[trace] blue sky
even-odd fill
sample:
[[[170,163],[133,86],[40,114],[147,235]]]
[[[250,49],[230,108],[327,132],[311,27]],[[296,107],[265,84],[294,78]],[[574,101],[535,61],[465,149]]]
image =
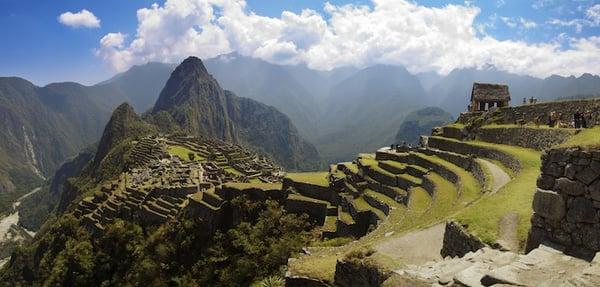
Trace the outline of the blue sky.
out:
[[[81,1],[0,0],[0,76],[20,76],[40,85],[58,81],[74,81],[90,84],[101,81],[133,64],[140,64],[148,60],[162,60],[175,61],[198,49],[198,55],[206,57],[233,50],[272,62],[291,63],[305,63],[312,67],[326,69],[348,64],[363,66],[387,61],[407,66],[416,73],[427,59],[412,62],[416,51],[403,48],[402,42],[411,42],[420,36],[403,33],[387,41],[398,39],[399,45],[382,48],[362,47],[359,51],[370,50],[363,55],[352,57],[356,52],[345,48],[335,52],[339,59],[322,65],[318,55],[331,52],[332,47],[348,46],[343,35],[333,38],[319,28],[318,19],[328,22],[332,18],[323,1],[305,0],[248,0],[243,21],[252,21],[252,13],[272,19],[282,28],[257,40],[243,42],[239,40],[240,32],[224,24],[213,22],[225,42],[210,49],[202,47],[203,39],[193,43],[182,52],[174,47],[161,47],[159,42],[137,50],[130,44],[135,39],[143,39],[147,44],[150,39],[135,35],[140,23],[136,17],[136,10],[149,7],[156,2],[159,8],[166,8],[165,1],[125,0]],[[574,47],[573,40],[590,39],[598,45],[595,37],[600,36],[600,19],[596,23],[588,10],[600,1],[586,0],[571,1],[549,0],[527,1],[512,0],[482,1],[424,1],[408,2],[407,9],[438,7],[445,10],[443,15],[429,18],[428,13],[435,10],[421,10],[424,26],[442,17],[451,17],[461,13],[472,16],[468,10],[456,12],[449,11],[448,4],[480,9],[471,26],[476,30],[478,40],[488,36],[496,41],[488,45],[503,47],[513,45],[510,49],[536,54],[535,45],[554,43],[559,45],[561,51],[576,51],[584,63],[596,50],[582,47],[589,43]],[[553,67],[523,68],[528,63],[498,61],[499,55],[491,55],[488,50],[474,55],[512,72],[541,76],[553,73]],[[99,27],[70,27],[58,21],[59,16],[66,12],[78,12],[83,9],[88,10],[100,20]],[[444,73],[449,69],[477,65],[466,59],[462,62],[447,60],[462,51],[450,50],[443,54],[431,56],[434,64],[424,68]],[[295,26],[277,22],[285,10],[301,16],[303,9],[314,9],[319,15],[319,19],[304,15],[300,21],[312,18],[315,30],[304,29],[303,22]],[[119,33],[125,37],[120,46],[104,47],[99,41],[110,33]],[[375,13],[375,2],[331,0],[330,4],[338,8],[347,4],[366,5]],[[385,34],[366,35],[371,41],[365,41],[366,45],[379,46],[375,40]],[[560,74],[571,73],[577,74],[582,70],[574,68],[555,71]],[[433,26],[421,31],[436,37],[435,31],[440,26]],[[565,56],[573,54],[543,49],[538,53],[552,53]],[[343,27],[329,24],[326,31],[337,31]],[[387,22],[371,19],[374,25],[385,26]],[[352,20],[352,13],[344,13],[344,21]],[[420,57],[429,57],[433,52],[416,54]],[[373,14],[363,17],[362,21],[381,14]],[[163,31],[177,33],[183,30],[169,30],[163,27]],[[415,40],[416,49],[425,42]],[[303,39],[316,38],[303,45]],[[156,50],[168,53],[156,56]],[[385,0],[390,5],[396,5],[392,0]],[[267,47],[260,43],[276,43]],[[185,38],[173,38],[187,43]],[[265,27],[253,26],[258,31]],[[404,1],[398,1],[398,6],[404,5]],[[434,44],[431,49],[440,50]],[[540,62],[546,58],[535,58]]]

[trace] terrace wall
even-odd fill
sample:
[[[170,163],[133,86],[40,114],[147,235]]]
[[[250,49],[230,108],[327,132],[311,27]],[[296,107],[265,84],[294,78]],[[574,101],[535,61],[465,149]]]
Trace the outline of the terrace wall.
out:
[[[559,101],[539,103],[537,104],[499,108],[492,116],[498,124],[514,124],[521,120],[533,123],[537,118],[541,118],[545,122],[548,116],[553,111],[557,113],[562,113],[561,121],[565,122],[570,122],[575,111],[579,110],[583,112],[587,111],[591,111],[592,115],[592,122],[595,124],[600,124],[600,99],[589,99],[585,100],[581,100]],[[456,122],[467,124],[484,113],[478,112],[474,113],[464,113],[459,116]]]
[[[542,150],[564,142],[578,131],[571,129],[545,128],[521,127],[512,127],[508,128],[498,127],[482,127],[477,132],[476,138],[483,141],[501,144],[517,146],[539,150]]]
[[[465,155],[474,155],[480,157],[487,158],[501,162],[504,165],[512,170],[513,172],[518,173],[521,169],[520,162],[515,158],[499,150],[469,144],[437,137],[430,137],[428,141],[428,146],[432,148],[453,152]]]
[[[600,150],[586,150],[579,148],[571,148],[567,149],[554,149],[542,155],[542,172],[537,181],[537,189],[533,201],[533,208],[534,212],[531,219],[532,227],[528,237],[527,251],[534,249],[541,243],[548,241],[563,247],[566,253],[587,259],[591,259],[600,249]]]

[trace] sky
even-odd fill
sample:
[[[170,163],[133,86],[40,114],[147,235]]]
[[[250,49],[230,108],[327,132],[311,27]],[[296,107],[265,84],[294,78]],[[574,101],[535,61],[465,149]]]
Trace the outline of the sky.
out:
[[[434,71],[445,75],[456,68],[483,68],[490,67],[518,74],[545,77],[553,74],[578,76],[586,72],[600,75],[600,0],[493,0],[489,1],[377,0],[324,1],[302,0],[167,0],[160,1],[132,0],[62,0],[58,1],[26,0],[0,0],[0,76],[16,76],[25,78],[38,85],[66,81],[94,84],[136,65],[152,61],[176,63],[191,55],[207,58],[233,52],[280,64],[304,64],[313,69],[327,70],[348,65],[365,67],[376,64],[402,65],[414,73]]]

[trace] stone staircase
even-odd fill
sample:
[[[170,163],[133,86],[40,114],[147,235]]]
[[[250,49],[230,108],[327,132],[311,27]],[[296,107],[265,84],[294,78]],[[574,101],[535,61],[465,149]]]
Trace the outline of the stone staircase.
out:
[[[600,255],[591,262],[564,255],[561,250],[557,250],[545,245],[541,246],[524,255],[511,252],[505,252],[485,247],[475,252],[470,252],[461,258],[452,258],[448,257],[438,262],[430,262],[420,266],[409,265],[404,269],[394,271],[395,276],[415,278],[429,286],[545,286],[600,286]]]

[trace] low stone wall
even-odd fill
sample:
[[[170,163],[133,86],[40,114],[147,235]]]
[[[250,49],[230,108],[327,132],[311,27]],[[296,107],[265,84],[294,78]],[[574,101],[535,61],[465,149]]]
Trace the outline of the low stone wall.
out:
[[[467,232],[465,227],[453,221],[450,221],[446,223],[444,236],[442,249],[441,249],[440,253],[442,257],[462,257],[469,252],[474,252],[486,246],[476,237],[472,235]]]
[[[585,259],[591,259],[600,249],[600,150],[587,150],[579,148],[569,148],[567,149],[553,149],[542,155],[542,172],[537,181],[537,190],[534,196],[533,203],[534,213],[531,220],[532,226],[529,235],[526,251],[534,249],[542,242],[548,241],[564,247],[565,252]]]
[[[430,178],[426,176],[422,178],[422,182],[421,187],[426,190],[429,194],[431,196],[433,196],[435,192],[435,185],[431,179],[428,179]]]
[[[451,152],[439,150],[429,149],[421,149],[420,152],[429,155],[434,155],[439,157],[444,160],[452,163],[456,165],[465,170],[469,171],[479,183],[480,187],[485,187],[486,183],[486,176],[482,166],[473,157]]]
[[[587,99],[583,100],[558,101],[550,102],[545,102],[532,105],[527,105],[511,107],[506,107],[498,109],[492,116],[497,124],[515,124],[519,121],[524,120],[528,123],[534,123],[539,117],[544,124],[552,111],[562,114],[561,122],[571,122],[574,112],[578,110],[583,112],[587,111],[591,111],[592,121],[593,124],[600,124],[600,99]],[[457,120],[458,123],[467,124],[475,118],[481,116],[483,113],[462,113]]]
[[[483,141],[493,143],[517,146],[539,150],[542,150],[564,142],[577,132],[573,129],[545,128],[523,127],[512,127],[508,128],[504,127],[482,127],[477,132],[476,138]]]
[[[499,150],[471,145],[464,142],[461,142],[439,137],[430,137],[428,141],[429,147],[446,151],[467,155],[474,155],[478,157],[486,158],[499,161],[514,172],[517,173],[521,170],[520,162],[515,158]]]
[[[280,201],[286,198],[287,194],[286,190],[280,189],[266,189],[251,187],[241,189],[229,187],[227,185],[223,185],[221,188],[217,188],[215,192],[220,197],[225,200],[231,200],[237,197],[245,195],[251,200],[258,201],[264,201],[268,199],[276,200]]]
[[[446,126],[442,127],[442,135],[445,137],[451,138],[459,140],[463,140],[466,136],[466,132],[461,128],[456,127],[452,126]]]
[[[370,258],[363,258],[365,259],[347,260],[337,260],[334,282],[334,286],[347,287],[377,287],[382,285],[384,281],[391,276],[391,272],[385,270],[381,270],[376,264],[370,264]]]
[[[283,190],[287,190],[289,187],[292,187],[301,195],[329,202],[333,205],[337,205],[339,203],[339,199],[336,194],[331,188],[307,183],[293,181],[288,178],[284,178],[283,183]]]
[[[289,198],[285,200],[285,211],[292,213],[300,214],[304,213],[308,215],[310,220],[317,223],[319,225],[323,225],[325,221],[327,214],[327,204],[324,202],[322,203],[304,200],[301,200]]]

